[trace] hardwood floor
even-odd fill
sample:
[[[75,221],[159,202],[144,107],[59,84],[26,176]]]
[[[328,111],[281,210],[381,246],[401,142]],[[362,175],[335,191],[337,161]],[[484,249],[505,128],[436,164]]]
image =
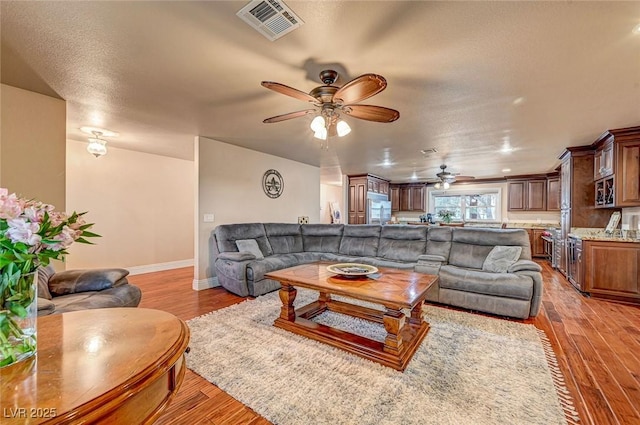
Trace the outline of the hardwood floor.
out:
[[[553,347],[582,424],[604,425],[609,424],[640,425],[640,307],[585,297],[573,289],[560,273],[552,269],[547,262],[540,262],[543,268],[544,291],[542,312],[536,318],[524,321],[544,330]],[[142,289],[143,297],[140,306],[168,311],[185,320],[213,311],[244,300],[220,288],[198,291],[191,290],[193,275],[192,267],[168,271],[132,276],[128,279]],[[213,385],[188,370],[184,381],[176,397],[159,420],[157,424],[265,424],[269,422]]]

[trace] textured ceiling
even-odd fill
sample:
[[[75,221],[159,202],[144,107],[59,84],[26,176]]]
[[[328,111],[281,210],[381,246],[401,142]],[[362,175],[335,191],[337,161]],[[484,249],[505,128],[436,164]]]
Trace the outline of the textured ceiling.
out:
[[[1,2],[2,82],[67,100],[68,139],[87,140],[78,128],[84,125],[101,126],[121,133],[108,145],[192,160],[194,136],[199,135],[321,167],[324,182],[339,181],[339,174],[373,173],[397,181],[409,181],[414,171],[421,180],[432,178],[444,161],[452,171],[480,178],[554,171],[563,147],[590,143],[606,129],[640,125],[640,36],[631,32],[640,21],[640,2],[473,2],[289,1],[285,3],[306,23],[273,43],[235,16],[246,2],[90,2]],[[340,84],[364,73],[379,73],[388,80],[388,89],[364,102],[400,110],[400,120],[386,124],[347,119],[353,130],[347,137],[331,139],[324,150],[308,128],[312,115],[270,125],[261,123],[264,118],[307,108],[304,103],[260,87],[261,80],[276,81],[307,92],[320,84],[317,74],[327,67],[341,72]],[[425,156],[419,150],[435,146],[439,152]],[[508,153],[499,152],[506,144],[513,149]]]

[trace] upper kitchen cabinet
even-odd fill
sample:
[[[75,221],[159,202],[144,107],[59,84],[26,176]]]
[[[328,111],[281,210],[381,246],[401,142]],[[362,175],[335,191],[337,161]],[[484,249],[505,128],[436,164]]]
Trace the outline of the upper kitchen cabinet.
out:
[[[594,163],[594,179],[595,205],[599,208],[616,208],[640,206],[640,126],[606,131],[590,146],[595,150]]]
[[[392,212],[405,211],[416,211],[425,212],[425,196],[426,188],[425,184],[410,183],[408,184],[391,184],[389,190],[390,194],[391,208]]]
[[[559,176],[555,176],[547,179],[547,211],[559,211],[561,202],[560,197],[561,192],[560,185],[560,180]]]
[[[508,211],[535,211],[560,210],[560,184],[559,177],[554,175],[549,177],[541,176],[517,176],[515,180],[509,179],[508,184]]]

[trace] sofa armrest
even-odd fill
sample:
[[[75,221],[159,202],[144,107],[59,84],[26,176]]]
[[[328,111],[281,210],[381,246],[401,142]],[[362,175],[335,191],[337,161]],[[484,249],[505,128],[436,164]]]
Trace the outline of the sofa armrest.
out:
[[[445,256],[428,254],[418,255],[418,262],[438,262],[442,263],[446,262],[446,258],[444,257]]]
[[[446,258],[439,255],[435,255],[425,254],[419,256],[416,264],[414,268],[415,271],[421,273],[438,275],[441,266],[446,263]]]
[[[118,268],[110,268],[106,269],[71,270],[54,273],[49,280],[48,285],[49,290],[53,296],[58,296],[82,292],[95,291],[99,291],[129,283],[125,277],[129,274],[129,270]]]
[[[530,271],[541,272],[542,269],[540,265],[530,260],[519,260],[514,263],[508,268],[507,272],[511,273],[515,273],[521,271]]]
[[[219,259],[234,261],[239,261],[237,262],[256,259],[255,255],[249,252],[245,251],[239,252],[228,252],[220,253],[218,256]]]

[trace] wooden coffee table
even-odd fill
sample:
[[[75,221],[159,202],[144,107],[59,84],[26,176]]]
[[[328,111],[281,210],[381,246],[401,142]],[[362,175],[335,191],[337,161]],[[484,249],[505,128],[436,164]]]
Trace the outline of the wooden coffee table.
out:
[[[189,329],[181,319],[163,311],[129,307],[85,310],[41,317],[37,319],[38,344],[36,356],[22,362],[0,369],[0,410],[2,415],[0,421],[3,425],[44,424],[152,424],[172,400],[183,380],[186,368],[183,357],[189,341]]]
[[[437,276],[390,268],[379,268],[379,275],[374,278],[364,277],[342,277],[329,272],[326,267],[332,263],[314,263],[297,266],[268,273],[265,277],[279,281],[282,286],[279,295],[282,302],[281,315],[274,321],[274,326],[325,343],[398,370],[403,371],[431,327],[422,317],[422,308],[428,289],[438,280]],[[345,331],[314,322],[310,319],[328,310],[360,318],[383,324],[387,334],[384,342],[377,341]],[[295,286],[320,291],[318,300],[296,310],[293,305],[297,293]],[[339,295],[383,305],[386,310],[383,311],[332,299],[331,295]],[[410,309],[410,316],[405,315],[402,309]]]

